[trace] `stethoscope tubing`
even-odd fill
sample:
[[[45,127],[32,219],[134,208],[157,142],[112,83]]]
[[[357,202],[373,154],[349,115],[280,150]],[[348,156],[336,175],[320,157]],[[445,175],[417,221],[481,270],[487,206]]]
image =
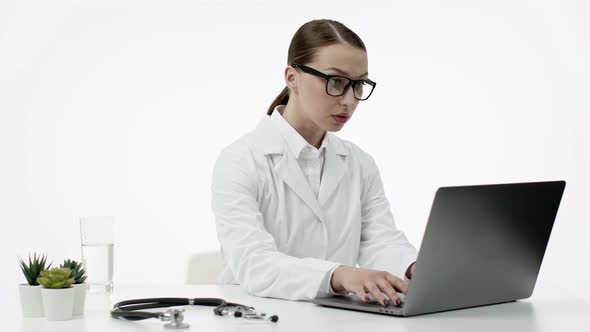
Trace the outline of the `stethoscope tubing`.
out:
[[[169,297],[167,298],[150,298],[127,300],[116,303],[113,307],[111,314],[112,318],[123,319],[133,321],[159,317],[160,313],[144,312],[138,310],[161,308],[184,305],[215,306],[213,310],[216,315],[222,316],[224,308],[233,306],[251,309],[253,310],[254,308],[242,304],[227,302],[225,300],[217,298],[179,298]]]

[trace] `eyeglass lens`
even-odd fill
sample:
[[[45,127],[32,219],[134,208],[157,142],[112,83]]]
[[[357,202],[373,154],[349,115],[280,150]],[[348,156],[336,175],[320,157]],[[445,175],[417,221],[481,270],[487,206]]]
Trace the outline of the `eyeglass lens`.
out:
[[[330,78],[327,83],[327,91],[329,95],[335,96],[339,96],[343,94],[346,86],[349,82],[349,80],[343,77],[337,77]],[[362,81],[357,83],[354,87],[354,94],[356,98],[362,100],[368,98],[373,88],[373,86]]]

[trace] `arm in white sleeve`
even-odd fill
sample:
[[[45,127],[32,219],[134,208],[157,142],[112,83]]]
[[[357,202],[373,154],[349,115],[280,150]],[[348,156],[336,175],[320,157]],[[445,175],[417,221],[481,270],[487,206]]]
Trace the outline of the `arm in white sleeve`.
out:
[[[417,252],[415,248],[407,239],[404,233],[396,227],[389,203],[386,197],[378,169],[373,159],[369,156],[368,160],[367,171],[365,175],[362,196],[362,220],[361,243],[359,251],[358,263],[360,267],[386,271],[403,280],[407,269],[417,259]]]
[[[314,258],[297,258],[278,251],[274,237],[264,228],[264,220],[257,201],[257,175],[254,161],[247,146],[235,144],[223,150],[214,167],[212,183],[212,208],[215,216],[217,233],[225,261],[235,277],[248,293],[258,296],[280,298],[292,300],[310,300],[317,296],[326,274],[333,270],[338,264]]]

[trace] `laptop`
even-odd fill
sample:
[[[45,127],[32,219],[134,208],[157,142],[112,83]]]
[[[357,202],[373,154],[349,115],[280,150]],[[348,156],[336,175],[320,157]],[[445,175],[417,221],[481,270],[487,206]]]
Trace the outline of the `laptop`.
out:
[[[514,301],[531,297],[565,186],[565,181],[540,182],[444,187],[437,189],[417,260],[409,292],[405,297],[401,293],[403,304],[399,306],[384,307],[375,301],[364,303],[355,294],[312,300],[318,305],[396,316],[410,316]]]

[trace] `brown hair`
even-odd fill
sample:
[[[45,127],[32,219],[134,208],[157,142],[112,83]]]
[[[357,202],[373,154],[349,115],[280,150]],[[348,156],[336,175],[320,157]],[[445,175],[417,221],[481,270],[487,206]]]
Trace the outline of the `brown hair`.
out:
[[[313,20],[304,24],[297,30],[292,39],[288,51],[288,57],[287,61],[289,65],[298,64],[305,64],[312,61],[320,47],[327,46],[338,43],[346,43],[366,51],[366,47],[358,35],[341,23],[333,20],[322,19],[320,20]],[[279,95],[274,99],[269,108],[267,113],[269,116],[278,105],[286,104],[289,99],[289,90],[286,86]]]

